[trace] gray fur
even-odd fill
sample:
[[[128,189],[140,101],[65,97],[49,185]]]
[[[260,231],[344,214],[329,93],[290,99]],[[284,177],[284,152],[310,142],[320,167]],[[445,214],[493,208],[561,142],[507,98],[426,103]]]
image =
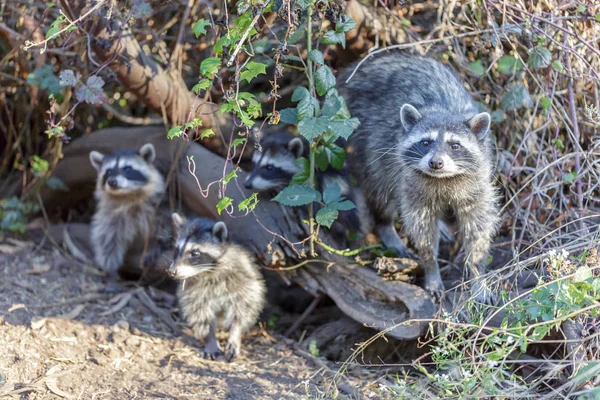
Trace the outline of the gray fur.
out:
[[[182,281],[177,295],[182,313],[191,327],[195,337],[200,340],[207,339],[204,349],[204,358],[215,359],[223,353],[214,335],[218,325],[229,330],[229,336],[224,356],[229,362],[238,355],[241,348],[241,340],[244,333],[255,324],[264,305],[266,293],[266,287],[259,268],[254,261],[254,256],[244,248],[227,240],[227,228],[223,222],[217,222],[204,218],[199,218],[188,222],[177,214],[173,214],[173,222],[178,230],[174,260],[169,271],[171,276]]]
[[[164,181],[162,176],[152,163],[155,156],[154,147],[150,144],[145,144],[139,152],[132,150],[121,150],[106,156],[96,151],[90,152],[90,161],[98,172],[98,176],[95,193],[97,203],[91,226],[91,237],[94,253],[94,259],[97,265],[109,274],[109,278],[114,279],[119,269],[123,264],[129,251],[141,250],[144,244],[149,237],[155,212],[155,208],[164,190]],[[112,187],[103,179],[108,169],[122,167],[127,166],[138,171],[146,180],[139,182],[131,182],[123,173],[112,176],[118,184],[118,188]]]
[[[467,265],[474,276],[479,276],[484,265],[499,218],[497,205],[498,197],[492,181],[492,146],[489,133],[489,114],[479,112],[473,100],[451,69],[432,59],[395,53],[373,58],[362,65],[350,82],[344,85],[341,90],[353,117],[357,117],[361,123],[358,129],[350,136],[348,166],[361,185],[369,208],[374,218],[376,232],[388,247],[396,248],[402,257],[410,255],[393,226],[394,213],[399,211],[403,228],[421,257],[425,271],[425,287],[437,297],[444,290],[437,261],[440,233],[439,222],[454,215],[467,255]],[[355,67],[351,67],[339,77],[343,84]]]

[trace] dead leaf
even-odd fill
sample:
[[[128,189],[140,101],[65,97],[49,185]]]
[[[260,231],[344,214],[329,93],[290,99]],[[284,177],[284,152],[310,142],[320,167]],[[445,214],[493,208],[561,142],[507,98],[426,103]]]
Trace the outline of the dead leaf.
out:
[[[66,392],[65,392],[58,388],[56,378],[53,377],[45,379],[45,383],[49,390],[58,396],[63,397],[61,398],[73,399],[76,397],[75,396]]]

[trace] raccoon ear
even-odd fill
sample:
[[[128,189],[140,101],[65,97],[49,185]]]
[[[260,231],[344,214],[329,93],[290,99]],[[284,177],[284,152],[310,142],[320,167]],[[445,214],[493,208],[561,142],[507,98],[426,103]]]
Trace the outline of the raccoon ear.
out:
[[[186,224],[187,221],[186,221],[185,217],[182,216],[177,213],[172,213],[172,221],[175,227],[179,230],[182,226]]]
[[[97,151],[91,151],[89,156],[92,166],[98,171],[100,171],[103,159],[104,159],[104,155],[101,153]]]
[[[154,144],[148,143],[142,146],[139,151],[139,155],[148,163],[153,163],[155,159],[156,155],[155,149],[153,145]]]
[[[219,221],[217,222],[216,222],[212,229],[213,235],[218,238],[221,242],[226,242],[227,240],[228,235],[228,231],[226,226],[224,222],[220,221]]]
[[[410,131],[418,122],[418,121],[422,119],[422,116],[416,108],[411,105],[407,103],[402,106],[400,112],[400,118],[405,132]]]
[[[288,150],[297,158],[301,157],[304,151],[304,145],[301,138],[295,137],[297,138],[292,139],[288,144]]]
[[[478,114],[471,118],[467,123],[472,132],[476,135],[479,140],[483,139],[486,135],[490,128],[491,120],[490,114],[485,112]]]

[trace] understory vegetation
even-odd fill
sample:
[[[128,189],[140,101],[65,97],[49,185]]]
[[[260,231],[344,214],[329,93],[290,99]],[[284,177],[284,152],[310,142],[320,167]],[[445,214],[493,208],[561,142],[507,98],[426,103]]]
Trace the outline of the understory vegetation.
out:
[[[502,225],[488,263],[491,271],[481,278],[498,294],[497,306],[482,306],[471,299],[464,279],[449,292],[419,343],[397,343],[392,359],[382,354],[380,363],[364,360],[364,351],[386,331],[353,346],[351,358],[340,360],[339,369],[317,396],[331,398],[339,395],[339,384],[356,365],[377,371],[379,378],[364,389],[364,395],[374,398],[600,398],[600,135],[600,6],[593,1],[525,0],[409,0],[405,1],[241,0],[234,2],[169,1],[142,0],[82,2],[3,1],[0,10],[0,237],[24,233],[34,218],[56,221],[55,210],[47,210],[41,199],[41,190],[66,191],[65,184],[51,175],[69,142],[106,127],[166,124],[165,137],[183,143],[198,142],[224,158],[220,180],[200,183],[203,198],[217,193],[216,211],[241,219],[261,205],[256,193],[236,202],[231,191],[243,184],[237,176],[248,164],[259,130],[290,129],[310,141],[310,156],[296,161],[302,170],[274,200],[286,206],[308,206],[306,239],[290,243],[299,255],[315,257],[326,252],[356,256],[352,250],[337,249],[323,241],[319,233],[328,229],[342,211],[355,207],[334,186],[319,192],[314,171],[343,167],[345,153],[335,140],[348,138],[361,122],[352,116],[337,89],[336,72],[359,60],[384,51],[406,51],[433,57],[453,67],[481,107],[491,113],[496,152],[496,183],[502,194]],[[137,67],[119,55],[105,62],[100,53],[112,54],[111,43],[95,37],[107,31],[136,39],[128,52],[139,51],[147,57],[145,73],[158,78],[147,92],[118,75]],[[180,91],[166,101],[156,99],[167,76]],[[462,267],[451,261],[442,264],[442,273],[462,275]],[[188,158],[189,173],[206,168],[202,160]],[[109,65],[117,59],[123,65],[121,72]],[[319,350],[312,345],[311,354],[318,356]]]

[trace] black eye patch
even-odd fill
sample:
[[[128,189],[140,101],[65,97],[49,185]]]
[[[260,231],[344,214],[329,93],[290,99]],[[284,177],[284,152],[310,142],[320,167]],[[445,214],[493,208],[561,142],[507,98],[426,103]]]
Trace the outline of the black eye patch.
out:
[[[120,171],[122,176],[124,176],[127,180],[132,181],[143,183],[145,183],[148,181],[147,177],[138,170],[134,169],[133,168],[129,166],[124,166]]]
[[[412,146],[404,151],[403,155],[405,159],[414,161],[420,159],[424,156],[431,150],[433,142],[429,141],[428,146],[423,146],[422,141],[417,143]]]
[[[292,175],[280,168],[278,168],[272,165],[268,165],[261,168],[260,171],[260,177],[266,180],[278,180],[291,179]]]

